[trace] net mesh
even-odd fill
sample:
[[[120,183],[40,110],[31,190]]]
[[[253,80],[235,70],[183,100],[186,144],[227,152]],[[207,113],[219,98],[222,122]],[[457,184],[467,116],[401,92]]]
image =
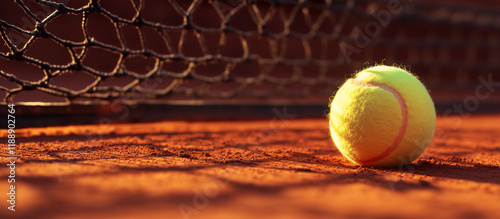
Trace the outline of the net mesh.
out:
[[[119,100],[139,102],[160,102],[193,100],[234,102],[280,100],[305,103],[325,103],[341,83],[357,69],[376,63],[395,64],[411,67],[411,71],[420,76],[435,98],[472,90],[480,76],[495,78],[500,66],[500,8],[494,6],[437,4],[427,2],[360,0],[335,1],[303,0],[294,1],[274,0],[214,0],[210,1],[140,0],[121,1],[115,0],[57,0],[16,0],[0,2],[0,92],[4,104],[9,102],[39,104],[92,104]]]

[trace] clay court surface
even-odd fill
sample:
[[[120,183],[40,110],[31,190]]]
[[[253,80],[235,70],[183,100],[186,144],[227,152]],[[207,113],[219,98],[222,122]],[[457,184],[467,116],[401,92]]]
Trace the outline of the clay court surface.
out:
[[[17,129],[18,150],[19,156],[16,175],[17,199],[15,213],[6,211],[6,202],[2,201],[1,218],[180,218],[500,218],[500,115],[438,117],[436,133],[432,143],[423,155],[409,167],[382,169],[355,166],[342,157],[329,138],[328,123],[325,118],[311,119],[276,118],[271,120],[246,121],[168,122],[106,125],[89,125],[58,127]],[[7,159],[3,155],[0,159],[2,165],[0,187],[5,192],[7,188]],[[0,153],[7,154],[6,147],[2,146]]]

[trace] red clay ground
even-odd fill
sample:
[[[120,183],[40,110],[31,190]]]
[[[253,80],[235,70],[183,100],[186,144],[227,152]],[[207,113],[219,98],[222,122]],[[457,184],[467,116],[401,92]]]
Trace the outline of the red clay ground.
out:
[[[379,169],[355,166],[346,161],[335,148],[329,138],[327,121],[323,119],[312,119],[218,122],[166,122],[101,126],[96,125],[18,129],[19,155],[17,170],[17,211],[13,213],[7,211],[6,201],[1,201],[0,218],[60,219],[67,218],[288,218],[500,218],[500,115],[438,118],[436,136],[424,155],[410,166],[400,169]],[[6,144],[0,148],[1,175],[0,186],[2,192],[7,192]]]

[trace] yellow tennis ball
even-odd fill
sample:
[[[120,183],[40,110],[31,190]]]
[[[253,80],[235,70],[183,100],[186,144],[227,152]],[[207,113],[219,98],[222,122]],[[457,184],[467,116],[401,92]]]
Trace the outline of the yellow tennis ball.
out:
[[[350,78],[339,88],[330,104],[329,122],[331,135],[334,143],[344,157],[356,164],[365,166],[394,167],[408,164],[421,155],[430,142],[434,134],[436,119],[435,109],[431,98],[425,87],[415,76],[401,68],[380,65],[367,68],[356,74],[354,78]]]

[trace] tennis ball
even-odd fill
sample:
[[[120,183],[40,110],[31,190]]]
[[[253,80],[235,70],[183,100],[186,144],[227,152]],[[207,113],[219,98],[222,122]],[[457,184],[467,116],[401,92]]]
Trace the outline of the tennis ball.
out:
[[[408,164],[421,155],[430,142],[434,134],[436,119],[435,109],[431,98],[425,87],[415,76],[403,69],[395,67],[379,65],[364,69],[348,80],[339,88],[330,104],[329,123],[332,140],[344,157],[356,164],[364,166],[395,167]]]

